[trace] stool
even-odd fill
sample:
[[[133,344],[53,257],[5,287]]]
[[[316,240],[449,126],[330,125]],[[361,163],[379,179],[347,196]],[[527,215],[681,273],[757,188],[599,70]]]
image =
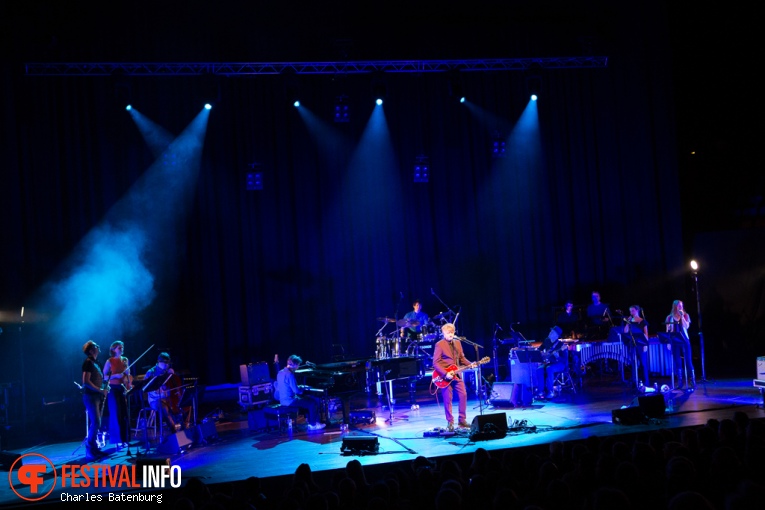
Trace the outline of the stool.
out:
[[[301,410],[295,406],[284,406],[280,404],[274,404],[264,407],[264,414],[266,429],[270,431],[271,425],[270,427],[271,422],[275,422],[277,427],[281,433],[288,428],[288,421],[289,417],[293,420],[293,424],[297,421],[297,417]]]
[[[150,431],[153,433],[153,437],[157,438],[156,421],[156,414],[153,409],[145,408],[140,410],[136,423],[136,428],[133,429],[135,439],[139,438],[139,434],[143,434],[144,426],[148,436]],[[142,439],[148,439],[147,437]]]

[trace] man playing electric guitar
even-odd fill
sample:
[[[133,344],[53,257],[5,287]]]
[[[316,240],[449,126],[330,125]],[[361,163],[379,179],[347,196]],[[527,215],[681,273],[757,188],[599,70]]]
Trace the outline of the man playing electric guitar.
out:
[[[467,408],[467,392],[465,384],[458,372],[460,366],[472,365],[470,361],[465,357],[461,342],[455,338],[456,327],[451,323],[442,325],[443,339],[436,343],[433,356],[434,378],[439,377],[448,383],[444,385],[437,384],[441,389],[448,431],[454,431],[454,417],[452,411],[453,394],[457,393],[458,403],[458,426],[462,428],[471,428],[466,416]]]

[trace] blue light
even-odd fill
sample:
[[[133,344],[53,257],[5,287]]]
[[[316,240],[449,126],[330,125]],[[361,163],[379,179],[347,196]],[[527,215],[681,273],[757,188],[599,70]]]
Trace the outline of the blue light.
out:
[[[207,103],[204,106],[204,107],[206,110],[210,110],[212,108],[211,104]]]
[[[297,99],[295,102],[294,100],[293,106],[297,108],[298,107],[300,106],[300,103]]]
[[[132,105],[128,104],[126,107],[127,112],[128,111],[132,110]]]
[[[380,98],[379,97],[376,101],[376,104],[379,106],[383,104],[383,100]]]
[[[531,98],[532,101],[536,101],[538,98],[539,97],[535,94],[533,94],[532,93]]]
[[[460,98],[459,102],[461,103],[465,103],[466,99],[464,96]]]

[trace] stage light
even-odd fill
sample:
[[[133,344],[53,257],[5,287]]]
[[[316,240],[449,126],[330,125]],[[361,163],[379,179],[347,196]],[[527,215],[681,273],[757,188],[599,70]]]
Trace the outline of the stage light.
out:
[[[382,105],[383,100],[387,98],[387,86],[383,77],[382,73],[377,73],[372,80],[372,96],[375,100],[377,105]]]
[[[696,260],[691,260],[690,265],[690,266],[693,271],[698,271],[699,266]]]
[[[350,121],[350,110],[348,102],[348,97],[344,95],[335,97],[334,110],[334,122],[339,123],[346,123]]]
[[[298,107],[300,107],[300,102],[299,100],[295,100],[293,104],[293,106],[297,108]]]
[[[541,91],[542,81],[542,77],[540,73],[541,69],[540,65],[536,63],[532,63],[525,77],[527,92],[532,101],[536,101]]]
[[[422,155],[416,157],[413,174],[413,181],[416,183],[425,183],[429,182],[429,157]]]
[[[132,105],[128,104],[125,109],[128,111],[132,110]]]
[[[464,96],[462,97],[461,97],[459,102],[461,103],[465,103],[466,99]]]
[[[206,103],[204,106],[204,107],[206,110],[210,110],[212,107],[213,106],[209,103]]]

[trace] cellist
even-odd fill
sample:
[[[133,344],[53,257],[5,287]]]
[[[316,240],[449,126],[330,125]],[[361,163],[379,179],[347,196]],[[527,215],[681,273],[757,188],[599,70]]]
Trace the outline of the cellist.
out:
[[[156,377],[160,379],[160,385],[159,389],[148,393],[149,406],[156,412],[161,414],[166,424],[174,431],[180,430],[180,425],[176,425],[173,416],[175,406],[171,405],[171,398],[174,393],[170,391],[176,386],[175,381],[178,381],[178,377],[170,366],[171,360],[169,354],[165,352],[161,352],[158,356],[157,364],[148,371],[145,376],[145,380],[150,380]]]

